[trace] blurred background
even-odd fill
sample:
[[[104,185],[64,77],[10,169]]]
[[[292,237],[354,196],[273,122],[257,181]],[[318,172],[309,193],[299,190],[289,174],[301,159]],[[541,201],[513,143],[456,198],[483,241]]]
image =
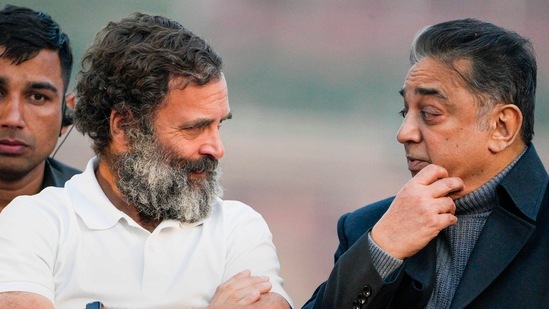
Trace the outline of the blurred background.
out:
[[[408,52],[414,34],[426,25],[457,18],[476,17],[516,31],[532,40],[538,57],[538,87],[535,144],[544,162],[549,163],[549,3],[545,0],[446,0],[396,1],[390,0],[358,1],[303,0],[299,1],[279,0],[131,0],[0,0],[2,6],[8,3],[26,6],[48,12],[70,36],[76,58],[75,75],[83,51],[92,41],[96,32],[112,20],[118,20],[136,11],[160,14],[174,19],[209,41],[224,59],[230,103],[234,118],[224,124],[222,132],[227,154],[222,161],[225,198],[242,200],[262,214],[270,226],[279,255],[286,289],[300,308],[319,284],[327,278],[333,264],[333,254],[337,246],[336,224],[340,215],[366,204],[396,193],[409,178],[402,147],[395,138],[401,119],[397,114],[403,106],[398,93],[408,69]],[[87,139],[74,130],[55,157],[82,170],[92,154]]]

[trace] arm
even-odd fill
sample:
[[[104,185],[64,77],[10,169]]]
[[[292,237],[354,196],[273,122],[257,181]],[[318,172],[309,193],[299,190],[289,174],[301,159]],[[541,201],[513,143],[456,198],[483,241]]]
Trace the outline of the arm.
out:
[[[240,277],[239,273],[244,269],[250,270],[246,275],[254,274],[251,278],[263,277],[268,288],[263,287],[264,289],[260,295],[254,292],[260,303],[253,305],[258,305],[264,301],[275,299],[280,296],[285,299],[284,304],[291,304],[291,300],[287,293],[283,290],[283,280],[280,275],[280,265],[275,247],[272,241],[272,235],[264,219],[257,213],[247,206],[240,203],[233,202],[224,206],[227,211],[227,221],[234,221],[235,224],[227,225],[227,230],[223,233],[228,236],[226,245],[228,250],[225,267],[225,273],[227,277],[223,278],[224,283],[220,287],[231,281],[235,277]],[[216,293],[220,292],[218,287]]]
[[[394,257],[402,260],[412,256],[422,249],[444,229],[458,221],[455,215],[455,204],[449,194],[462,190],[465,186],[460,178],[449,178],[447,171],[442,167],[431,164],[426,167],[404,185],[387,211],[375,225],[372,230],[371,237],[379,247]]]
[[[24,292],[4,292],[0,294],[0,308],[28,309],[54,309],[53,304],[46,298],[40,295],[32,293]]]
[[[27,303],[31,308],[41,308],[40,303],[48,309],[48,305],[52,307],[54,297],[54,280],[52,270],[54,268],[56,249],[58,238],[57,230],[48,216],[43,205],[35,205],[36,197],[18,197],[3,210],[0,219],[0,266],[0,308],[13,308],[4,304],[12,302],[15,308],[26,308]]]
[[[254,308],[261,309],[259,308],[270,309],[291,309],[290,305],[289,304],[284,297],[283,298],[280,294],[273,292],[268,292],[270,293],[263,294],[259,301],[253,304],[253,306],[249,308]]]
[[[336,256],[336,262],[328,280],[320,286],[303,308],[351,308],[355,300],[364,299],[364,304],[359,308],[384,308],[391,301],[403,277],[402,266],[391,274],[381,277],[378,271],[379,266],[372,255],[368,234],[371,230],[372,240],[385,252],[397,259],[403,260],[412,256],[427,245],[443,229],[456,222],[454,214],[455,206],[448,194],[463,189],[463,182],[456,178],[448,178],[447,172],[441,167],[430,165],[421,171],[404,186],[380,219],[375,213],[377,209],[365,210],[367,216],[357,219],[343,216],[338,223],[338,235],[340,242]],[[355,241],[349,241],[349,230],[354,235],[358,234],[363,235]],[[374,219],[368,218],[373,214]],[[347,229],[346,225],[352,226]]]
[[[217,308],[222,308],[226,309],[235,308],[241,308],[242,305],[249,305],[245,308],[276,308],[285,309],[290,307],[286,300],[280,295],[270,291],[272,286],[269,282],[269,278],[264,276],[251,276],[249,269],[239,273],[218,287],[208,308],[212,309]]]
[[[335,255],[335,264],[327,281],[320,285],[314,293],[311,299],[302,307],[307,309],[332,308],[353,308],[353,303],[360,293],[364,292],[365,288],[370,291],[370,295],[379,296],[378,292],[384,287],[384,283],[373,264],[370,254],[367,232],[359,231],[364,234],[354,242],[349,242],[345,229],[346,222],[352,219],[346,215],[341,217],[338,223],[338,235],[340,243]]]

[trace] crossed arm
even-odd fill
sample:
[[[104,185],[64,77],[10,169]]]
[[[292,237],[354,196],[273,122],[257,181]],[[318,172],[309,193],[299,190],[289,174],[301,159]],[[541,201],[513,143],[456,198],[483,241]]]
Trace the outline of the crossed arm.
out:
[[[241,308],[242,305],[247,305],[246,308],[270,308],[289,309],[290,307],[287,301],[280,295],[270,291],[272,286],[267,276],[251,276],[250,270],[246,270],[237,274],[218,287],[207,309],[222,308],[226,309],[233,308]]]
[[[218,287],[207,309],[225,309],[240,308],[259,309],[263,308],[286,309],[290,308],[288,302],[280,295],[270,291],[272,286],[267,276],[251,276],[250,270],[246,270],[237,274]],[[0,308],[29,309],[54,309],[54,306],[49,299],[38,294],[27,292],[4,292],[0,294]]]

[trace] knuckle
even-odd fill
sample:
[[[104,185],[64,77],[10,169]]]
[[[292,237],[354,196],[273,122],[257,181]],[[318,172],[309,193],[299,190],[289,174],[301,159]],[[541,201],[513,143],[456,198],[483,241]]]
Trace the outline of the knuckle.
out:
[[[224,289],[230,291],[235,289],[235,287],[233,283],[229,282],[225,285]]]
[[[224,292],[225,290],[225,286],[223,285],[221,285],[216,288],[216,293],[220,294]]]

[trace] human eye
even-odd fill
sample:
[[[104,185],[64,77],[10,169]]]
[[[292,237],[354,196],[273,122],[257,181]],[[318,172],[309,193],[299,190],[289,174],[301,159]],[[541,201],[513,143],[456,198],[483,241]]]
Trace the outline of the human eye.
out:
[[[442,114],[440,112],[430,109],[423,109],[425,110],[421,110],[420,113],[421,117],[427,122],[436,122],[438,119]]]
[[[197,125],[195,126],[189,126],[182,129],[185,131],[191,133],[198,133],[202,132],[205,128],[205,126]]]
[[[41,93],[31,93],[29,96],[30,101],[34,102],[36,104],[43,104],[50,99],[49,98],[49,97]]]
[[[426,120],[429,120],[433,118],[434,116],[434,115],[430,113],[425,111],[421,111],[420,113],[422,118]]]
[[[398,114],[403,118],[405,118],[408,112],[408,109],[405,107],[399,111]]]
[[[209,122],[205,121],[196,121],[198,122],[187,123],[180,126],[179,129],[183,134],[189,138],[195,138],[199,136],[205,131],[209,124]]]

